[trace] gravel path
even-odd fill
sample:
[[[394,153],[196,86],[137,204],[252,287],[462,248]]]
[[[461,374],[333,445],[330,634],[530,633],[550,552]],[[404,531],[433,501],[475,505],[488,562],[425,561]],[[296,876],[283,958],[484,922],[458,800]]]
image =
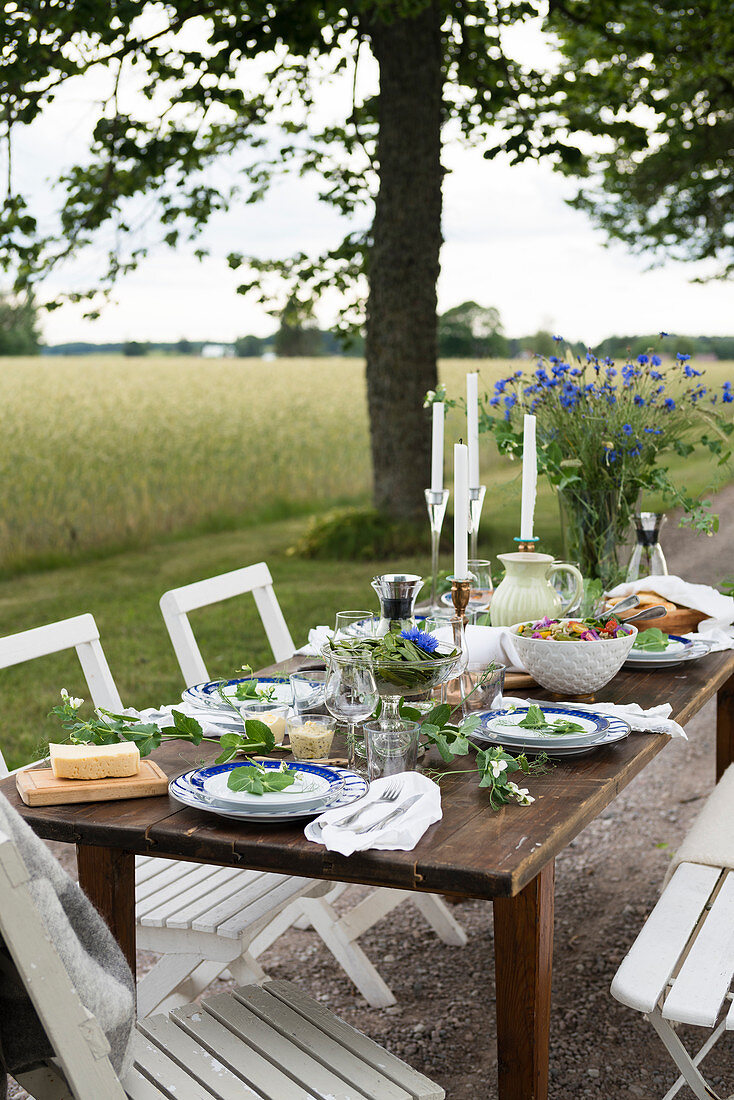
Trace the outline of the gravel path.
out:
[[[712,786],[714,773],[714,708],[710,703],[688,727],[689,741],[674,741],[557,859],[556,914],[550,1075],[552,1100],[661,1098],[676,1076],[649,1024],[613,1000],[608,991],[614,972],[656,900],[668,862]],[[399,998],[396,1006],[383,1010],[369,1010],[313,932],[290,930],[260,960],[271,976],[293,980],[340,1015],[443,1084],[450,1100],[494,1100],[496,1095],[492,904],[472,900],[459,903],[453,911],[470,935],[466,948],[449,948],[437,940],[411,905],[406,903],[359,940]],[[734,572],[730,549],[734,532],[734,489],[731,485],[715,501],[723,516],[720,534],[713,540],[696,538],[669,525],[663,540],[670,569],[711,584]],[[734,1046],[729,1035],[706,1062],[714,1087],[734,1089]],[[356,886],[336,905],[350,906],[364,891]],[[68,865],[70,855],[63,845],[54,847]],[[26,1095],[16,1088],[9,1096],[18,1099]],[[684,1088],[680,1100],[690,1100],[692,1093]],[[141,970],[151,959],[140,956]]]

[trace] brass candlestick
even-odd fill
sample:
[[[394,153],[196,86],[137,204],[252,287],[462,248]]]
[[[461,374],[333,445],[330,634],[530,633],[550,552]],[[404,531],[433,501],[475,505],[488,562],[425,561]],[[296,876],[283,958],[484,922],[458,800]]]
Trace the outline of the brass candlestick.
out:
[[[540,539],[536,536],[531,539],[525,539],[517,538],[513,539],[518,543],[518,552],[528,552],[532,553],[537,552],[537,544]]]
[[[465,625],[466,615],[466,609],[469,602],[472,582],[471,578],[463,579],[454,578],[452,578],[451,596],[457,616]]]

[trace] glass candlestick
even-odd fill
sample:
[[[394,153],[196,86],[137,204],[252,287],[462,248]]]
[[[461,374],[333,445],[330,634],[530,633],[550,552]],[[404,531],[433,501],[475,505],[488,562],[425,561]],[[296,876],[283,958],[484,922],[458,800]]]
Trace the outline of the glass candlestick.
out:
[[[439,490],[425,489],[425,497],[429,518],[431,533],[431,547],[432,575],[430,605],[435,610],[438,606],[437,589],[437,582],[440,538],[449,496],[449,490]]]
[[[486,486],[481,485],[474,488],[469,487],[469,517],[470,551],[470,557],[474,559],[478,558],[478,535],[484,499],[486,491]]]

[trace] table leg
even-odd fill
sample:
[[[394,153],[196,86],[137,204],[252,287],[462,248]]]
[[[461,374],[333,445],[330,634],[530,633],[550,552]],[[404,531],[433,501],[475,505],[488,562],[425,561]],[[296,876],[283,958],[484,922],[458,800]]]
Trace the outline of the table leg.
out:
[[[717,738],[716,761],[716,780],[718,781],[728,766],[734,762],[734,674],[719,690],[717,696]]]
[[[79,885],[105,921],[121,948],[135,977],[136,969],[134,854],[120,850],[87,845],[77,845],[77,858]]]
[[[500,1100],[547,1100],[554,906],[554,861],[550,861],[517,897],[494,899],[494,929],[498,1063],[498,1084]]]

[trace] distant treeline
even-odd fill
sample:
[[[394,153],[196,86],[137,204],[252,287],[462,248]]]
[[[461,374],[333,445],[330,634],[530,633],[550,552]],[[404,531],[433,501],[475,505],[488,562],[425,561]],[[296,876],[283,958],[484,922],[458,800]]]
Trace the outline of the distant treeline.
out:
[[[721,359],[734,359],[734,336],[696,336],[665,334],[612,336],[589,348],[583,341],[572,339],[571,334],[540,331],[528,336],[514,338],[505,336],[499,310],[466,301],[440,315],[438,327],[438,352],[442,359],[528,358],[534,355],[565,355],[567,350],[583,358],[589,349],[601,359],[608,356],[616,360],[653,351],[668,357],[679,353]],[[160,354],[218,357],[230,355],[241,357],[276,356],[280,358],[297,357],[364,356],[364,339],[360,332],[348,337],[318,328],[311,316],[291,300],[281,312],[279,328],[269,336],[245,335],[230,343],[181,339],[176,342],[144,342],[134,341],[100,344],[73,342],[40,348],[41,353],[47,355],[122,354],[128,356]],[[6,354],[23,354],[17,351]]]

